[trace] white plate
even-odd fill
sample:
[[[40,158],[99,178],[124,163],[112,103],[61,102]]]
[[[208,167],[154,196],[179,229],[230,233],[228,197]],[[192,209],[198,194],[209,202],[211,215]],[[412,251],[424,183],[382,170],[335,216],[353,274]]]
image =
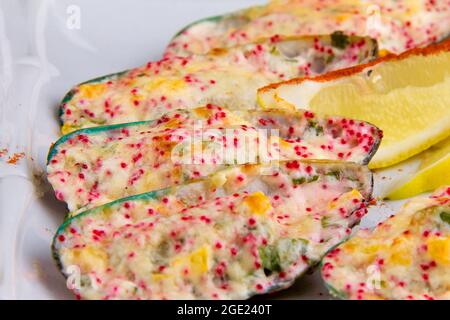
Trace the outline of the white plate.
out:
[[[58,138],[57,104],[68,89],[75,84],[88,79],[134,67],[159,58],[170,38],[181,28],[190,22],[204,17],[223,13],[266,1],[244,0],[225,0],[221,1],[201,0],[94,0],[1,0],[0,10],[0,149],[7,148],[9,152],[0,159],[0,299],[73,299],[72,294],[65,288],[65,280],[54,265],[50,251],[51,238],[66,212],[65,205],[55,199],[44,176],[45,160],[49,146]],[[294,299],[329,299],[317,272],[300,279],[291,289],[267,297]],[[380,194],[416,167],[414,163],[409,165],[376,174],[376,195]],[[392,213],[399,207],[400,202],[382,204],[372,208],[362,225],[371,226]],[[9,156],[16,152],[25,152],[26,157],[14,165],[5,163]],[[67,24],[76,21],[69,18],[80,11],[80,29],[70,29]]]

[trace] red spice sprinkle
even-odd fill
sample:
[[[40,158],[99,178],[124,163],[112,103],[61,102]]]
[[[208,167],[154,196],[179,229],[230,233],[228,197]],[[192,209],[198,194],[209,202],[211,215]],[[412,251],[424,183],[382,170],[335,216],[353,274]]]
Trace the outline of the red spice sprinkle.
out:
[[[216,267],[215,271],[218,276],[222,276],[224,273],[224,267],[221,265],[220,265]]]
[[[18,161],[25,156],[25,153],[21,152],[23,153],[15,153],[10,157],[9,158],[6,162],[9,164],[15,164],[13,165],[17,164]]]
[[[211,222],[211,219],[203,215],[200,217],[201,222],[202,221],[203,221],[208,224]]]
[[[142,158],[142,153],[138,153],[137,155],[133,156],[132,160],[134,161],[132,162],[137,162],[138,160]]]
[[[421,264],[420,266],[423,271],[427,271],[429,268],[429,266],[425,264]]]
[[[309,111],[305,111],[304,115],[305,115],[306,118],[314,118],[314,113],[313,113]]]
[[[299,169],[300,167],[300,165],[298,161],[294,160],[294,161],[287,162],[286,164],[286,168],[291,169]]]
[[[104,234],[105,236],[105,231],[101,230],[94,229],[92,232],[93,234],[99,237],[103,236]]]
[[[65,240],[65,239],[64,235],[60,235],[59,234],[58,239],[60,242],[64,242]]]

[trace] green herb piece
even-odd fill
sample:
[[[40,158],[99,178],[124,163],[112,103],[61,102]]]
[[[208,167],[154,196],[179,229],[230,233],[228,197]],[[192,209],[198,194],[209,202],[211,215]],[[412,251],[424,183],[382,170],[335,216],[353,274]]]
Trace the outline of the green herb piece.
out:
[[[350,41],[349,42],[349,37],[346,35],[341,31],[335,31],[331,36],[331,42],[332,46],[340,49],[344,49],[349,45]]]
[[[316,128],[316,132],[317,136],[322,135],[324,131],[323,127],[321,126],[317,126]]]
[[[300,185],[306,183],[310,183],[319,180],[319,176],[317,175],[315,175],[308,179],[305,178],[307,177],[303,177],[292,179],[293,184],[296,185]]]
[[[331,176],[335,178],[336,180],[340,180],[340,172],[338,171],[332,171],[330,172],[325,175],[330,176]]]
[[[296,261],[305,253],[308,240],[302,239],[282,239],[271,245],[263,246],[258,248],[259,256],[261,260],[264,271],[268,276],[273,272],[280,272],[285,269],[289,267],[292,263]]]
[[[321,222],[321,226],[325,228],[329,226],[330,225],[329,221],[329,217],[324,217],[326,216],[322,217]]]
[[[280,259],[279,257],[277,248],[274,246],[265,246],[258,249],[263,268],[268,272],[265,273],[269,274],[272,272],[280,272],[281,270]]]
[[[329,64],[334,60],[335,56],[336,55],[332,54],[329,56],[328,57],[326,61],[327,64]]]
[[[277,56],[281,55],[280,54],[278,49],[277,46],[272,46],[271,51],[270,49],[270,54]]]
[[[324,130],[325,129],[321,126],[319,126],[317,122],[313,121],[308,121],[309,125],[309,127],[315,130],[316,131],[316,135],[318,136],[322,134],[323,134]]]
[[[296,185],[300,185],[306,182],[306,178],[304,177],[300,177],[302,178],[297,178],[292,180],[293,184]]]
[[[449,224],[450,224],[450,212],[441,212],[440,214],[440,218],[445,222]]]

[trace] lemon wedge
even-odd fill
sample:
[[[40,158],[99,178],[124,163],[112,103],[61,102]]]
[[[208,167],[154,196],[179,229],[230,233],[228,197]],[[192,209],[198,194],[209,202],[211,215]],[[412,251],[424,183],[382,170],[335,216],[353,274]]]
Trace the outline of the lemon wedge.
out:
[[[392,200],[397,200],[411,197],[424,192],[431,191],[443,185],[450,184],[450,137],[445,140],[433,146],[421,155],[422,160],[418,171],[410,180],[393,190],[387,197]]]
[[[450,135],[450,40],[440,44],[422,49],[415,49],[398,56],[390,55],[367,64],[341,70],[312,78],[300,78],[272,85],[259,89],[258,94],[258,101],[263,109],[273,108],[306,109],[323,114],[332,114],[367,121],[383,129],[384,137],[379,149],[369,165],[372,168],[380,168],[392,165],[418,154]]]

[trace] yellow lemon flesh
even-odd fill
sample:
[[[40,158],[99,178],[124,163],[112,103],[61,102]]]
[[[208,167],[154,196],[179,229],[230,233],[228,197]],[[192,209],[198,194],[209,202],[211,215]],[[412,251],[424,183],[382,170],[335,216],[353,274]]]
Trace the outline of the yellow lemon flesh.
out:
[[[341,73],[337,72],[317,78],[307,79],[297,79],[273,85],[260,89],[258,100],[263,108],[301,108],[324,114],[333,114],[368,121],[383,130],[384,137],[380,147],[370,164],[370,168],[382,168],[398,163],[425,150],[450,135],[450,44],[440,50],[419,51],[396,58],[392,58],[354,69],[348,69]]]
[[[410,180],[393,190],[388,196],[389,199],[394,200],[402,199],[414,196],[421,193],[433,190],[440,186],[450,184],[450,137],[432,147],[421,155],[422,160],[418,171]]]

